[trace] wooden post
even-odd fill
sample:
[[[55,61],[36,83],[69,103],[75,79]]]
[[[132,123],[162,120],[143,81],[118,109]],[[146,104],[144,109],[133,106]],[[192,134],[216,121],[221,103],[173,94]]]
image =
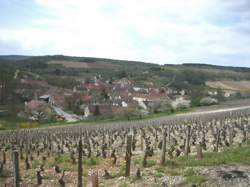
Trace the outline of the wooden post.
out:
[[[20,187],[20,181],[19,166],[19,156],[18,151],[13,151],[13,156],[14,172],[14,187]]]
[[[62,175],[59,180],[58,183],[59,181],[59,186],[61,187],[65,187],[65,183],[64,179],[65,171],[63,171]]]
[[[78,146],[78,185],[76,186],[81,187],[83,187],[83,183],[82,176],[83,172],[82,163],[82,139],[80,138]]]
[[[144,168],[145,166],[146,168],[147,164],[148,150],[148,149],[146,146],[146,148],[143,159],[143,163],[142,164]]]
[[[229,145],[231,146],[233,143],[233,128],[231,125],[229,128]]]
[[[37,173],[37,185],[41,185],[42,183],[42,179],[41,170],[38,170]]]
[[[3,151],[3,162],[2,160],[3,164],[6,164],[6,153],[4,149]]]
[[[217,127],[217,131],[216,134],[217,132],[216,137],[216,144],[215,151],[218,152],[219,150],[220,136],[220,131]]]
[[[155,139],[154,146],[157,151],[158,139],[157,128],[156,130],[155,128]]]
[[[144,168],[145,167],[147,166],[147,158],[149,155],[150,150],[149,141],[148,143],[147,139],[144,140],[146,140],[145,145],[146,143],[146,147],[144,155],[142,164]]]
[[[140,143],[141,151],[143,151],[143,146],[144,148],[143,141],[144,141],[143,138],[142,132],[141,130],[140,137]]]
[[[1,175],[3,171],[3,167],[4,165],[1,161],[0,164],[0,175]]]
[[[197,151],[197,158],[198,160],[202,160],[203,158],[202,148],[200,144],[199,143],[196,147]]]
[[[98,181],[98,172],[94,172],[93,174],[92,172],[91,179],[91,187],[98,187],[99,186]]]
[[[141,178],[141,172],[139,168],[137,168],[136,174],[136,178],[139,179]]]
[[[130,172],[131,158],[132,154],[131,150],[132,146],[132,136],[130,133],[127,137],[126,153],[125,159],[126,161],[125,175],[126,177],[130,176]]]
[[[242,126],[242,133],[243,137],[241,142],[243,143],[246,142],[247,138],[247,130],[244,126],[244,123]]]
[[[187,127],[186,141],[185,144],[185,155],[188,155],[190,150],[190,141],[191,131],[191,127],[189,124]]]
[[[165,164],[165,160],[166,148],[166,131],[165,128],[162,136],[162,153],[161,157],[160,164],[163,165]]]
[[[169,124],[168,127],[168,142],[171,147],[170,142],[171,144],[171,134],[170,136],[171,132],[171,128]]]

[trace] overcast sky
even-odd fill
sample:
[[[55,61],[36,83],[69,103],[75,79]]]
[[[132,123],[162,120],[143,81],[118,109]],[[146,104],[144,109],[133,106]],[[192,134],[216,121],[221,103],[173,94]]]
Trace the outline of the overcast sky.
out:
[[[250,0],[129,0],[11,0],[0,0],[0,55],[13,54],[36,55],[57,54],[100,57],[133,60],[137,60],[162,64],[169,63],[206,63],[223,65],[244,66],[250,67]]]

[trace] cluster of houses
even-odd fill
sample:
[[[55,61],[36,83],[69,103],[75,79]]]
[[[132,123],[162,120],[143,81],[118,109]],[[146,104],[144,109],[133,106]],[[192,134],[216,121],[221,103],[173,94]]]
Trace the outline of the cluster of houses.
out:
[[[91,81],[84,81],[82,82],[71,90],[58,88],[49,85],[45,83],[40,83],[39,89],[33,90],[34,96],[25,102],[25,110],[19,115],[25,116],[31,120],[48,119],[54,118],[69,121],[75,121],[92,116],[110,116],[123,115],[128,113],[128,110],[131,114],[135,113],[141,115],[145,115],[149,113],[181,108],[186,108],[190,106],[190,101],[184,90],[178,91],[167,88],[157,88],[152,85],[145,87],[137,87],[131,81],[126,78],[124,78],[110,82],[109,80],[104,80],[100,77],[96,77]],[[26,80],[25,84],[30,82]]]

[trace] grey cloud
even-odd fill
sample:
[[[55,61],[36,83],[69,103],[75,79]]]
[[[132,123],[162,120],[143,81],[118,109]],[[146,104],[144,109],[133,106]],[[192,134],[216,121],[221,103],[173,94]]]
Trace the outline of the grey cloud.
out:
[[[250,1],[248,0],[223,0],[224,5],[225,5],[228,10],[233,11],[240,13],[250,12]]]

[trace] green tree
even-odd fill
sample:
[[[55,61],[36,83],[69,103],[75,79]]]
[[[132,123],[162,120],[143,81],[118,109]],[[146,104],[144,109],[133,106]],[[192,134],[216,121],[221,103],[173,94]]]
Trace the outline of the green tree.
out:
[[[16,80],[14,78],[15,69],[11,66],[7,64],[3,63],[1,63],[0,78],[0,103],[2,104],[6,104],[8,101],[9,99],[11,102],[11,97],[13,96],[16,85]]]
[[[221,88],[217,88],[217,94],[216,99],[217,97],[218,101],[224,101],[225,99],[223,90]]]

